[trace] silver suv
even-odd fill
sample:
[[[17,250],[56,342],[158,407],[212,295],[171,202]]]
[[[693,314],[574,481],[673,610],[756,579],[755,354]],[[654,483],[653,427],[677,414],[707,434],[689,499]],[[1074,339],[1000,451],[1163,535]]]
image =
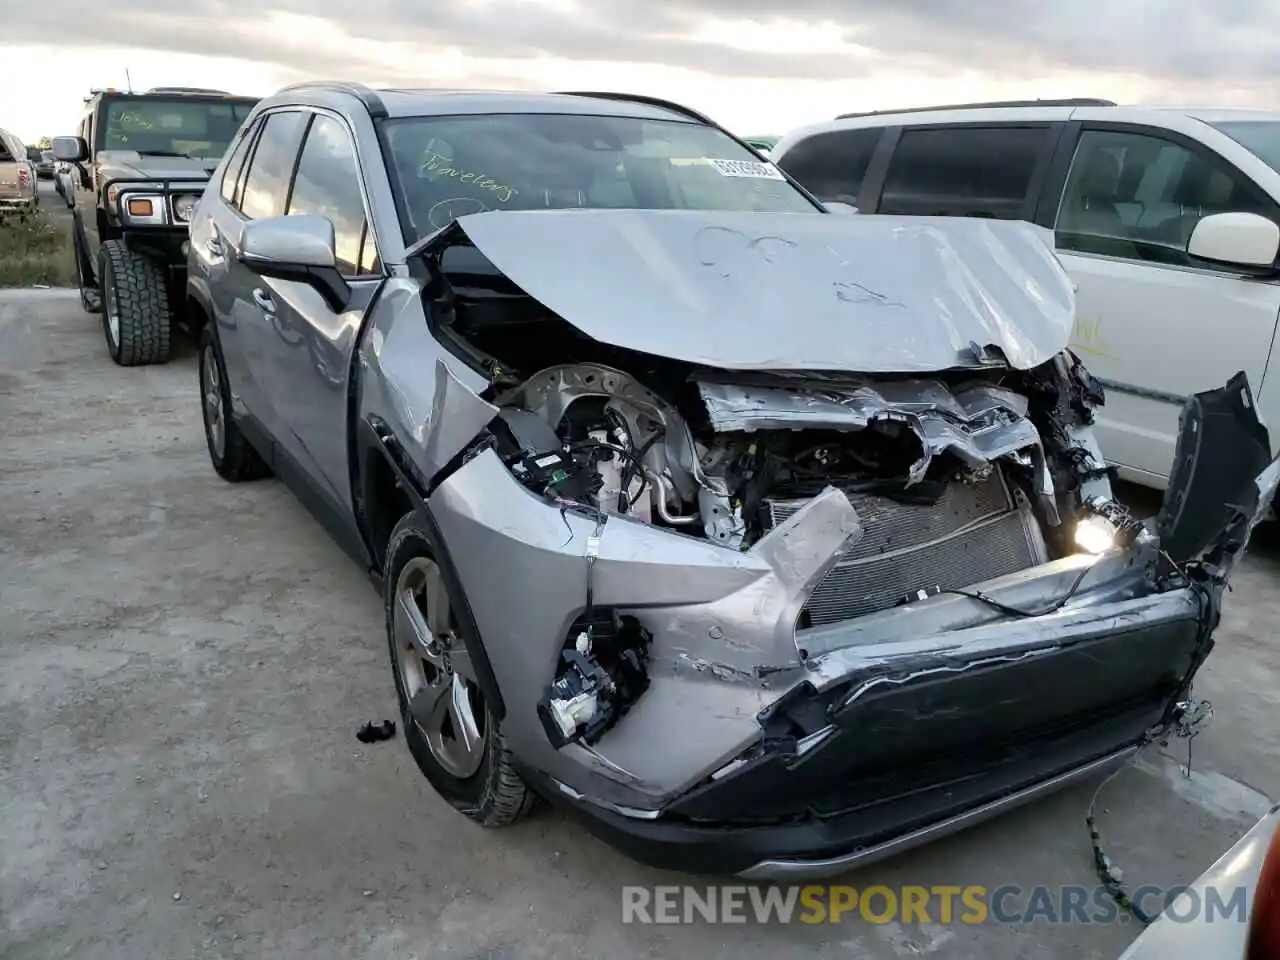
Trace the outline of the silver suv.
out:
[[[394,679],[409,749],[438,792],[465,815],[489,827],[515,822],[539,795],[564,803],[633,856],[666,867],[767,876],[830,873],[961,826],[1120,762],[1185,715],[1191,681],[1210,648],[1224,582],[1277,480],[1243,377],[1189,407],[1183,461],[1214,463],[1212,478],[1188,469],[1171,484],[1174,505],[1151,530],[1115,502],[1089,426],[1101,392],[1065,347],[1075,314],[1072,287],[1040,229],[1020,222],[831,215],[770,162],[705,118],[672,103],[621,96],[389,91],[316,83],[284,90],[256,106],[213,176],[190,224],[188,306],[203,325],[198,369],[212,467],[230,482],[280,476],[381,586]]]

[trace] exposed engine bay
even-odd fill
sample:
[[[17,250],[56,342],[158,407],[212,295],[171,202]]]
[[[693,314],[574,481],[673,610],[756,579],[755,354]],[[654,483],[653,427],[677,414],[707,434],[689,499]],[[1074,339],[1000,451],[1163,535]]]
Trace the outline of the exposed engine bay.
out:
[[[529,489],[570,509],[591,508],[602,518],[621,517],[705,539],[731,550],[746,550],[832,485],[846,494],[863,524],[863,533],[811,594],[798,619],[802,627],[838,622],[1033,567],[1060,553],[1062,514],[1080,507],[1080,480],[1104,474],[1089,449],[1071,444],[1069,426],[1086,418],[1087,406],[1069,402],[1072,384],[1089,385],[1083,370],[1038,371],[1024,394],[979,378],[954,389],[941,380],[876,383],[822,379],[733,378],[698,371],[670,397],[659,396],[623,370],[586,362],[544,369],[494,398],[505,433],[498,441],[506,465]],[[602,625],[588,608],[563,651],[561,668],[540,712],[552,741],[594,740],[611,726],[648,685],[644,670],[648,638],[634,621],[609,617]],[[1056,405],[1037,411],[1049,448],[1032,418],[1030,396]]]
[[[1102,395],[1073,357],[1066,355],[1036,371],[961,371],[926,380],[755,374],[679,368],[655,359],[661,393],[617,366],[588,362],[553,365],[494,391],[491,400],[500,413],[492,428],[502,460],[526,488],[568,510],[587,511],[600,519],[648,524],[715,543],[727,550],[746,551],[826,489],[835,487],[848,497],[862,523],[862,533],[816,588],[799,614],[798,628],[836,623],[1033,567],[1070,551],[1069,521],[1084,504],[1086,486],[1100,482],[1109,497],[1108,475],[1095,450],[1077,438]],[[634,620],[592,610],[588,572],[587,608],[566,639],[559,670],[538,711],[554,743],[594,742],[620,718],[645,689],[648,635]]]
[[[643,523],[745,552],[831,486],[848,497],[863,527],[799,612],[797,628],[837,623],[1033,567],[1070,552],[1072,520],[1089,496],[1110,497],[1109,475],[1086,429],[1103,394],[1072,354],[1065,353],[1029,371],[1017,370],[974,344],[972,363],[924,377],[797,371],[725,371],[599,343],[541,306],[464,244],[447,247],[428,262],[435,279],[433,313],[442,319],[442,331],[492,378],[484,398],[500,411],[490,430],[506,468],[529,490],[569,510],[598,517],[597,535],[606,521]],[[540,713],[552,741],[594,740],[609,728],[644,689],[647,636],[637,623],[601,617],[592,607],[589,573],[586,610],[566,639],[559,672]]]
[[[703,538],[732,550],[745,550],[825,488],[833,485],[849,496],[872,529],[863,539],[865,559],[937,543],[950,536],[1016,513],[1026,544],[1021,565],[1042,562],[1056,552],[1050,545],[1063,512],[1078,503],[1081,479],[1106,475],[1087,447],[1072,443],[1070,426],[1087,422],[1088,403],[1071,402],[1073,378],[1093,390],[1081,367],[1003,375],[1029,381],[1024,393],[980,378],[952,388],[944,380],[875,382],[825,377],[736,377],[697,370],[669,396],[660,396],[622,369],[583,362],[547,368],[493,398],[506,430],[499,446],[510,469],[529,489],[551,498]],[[991,575],[976,555],[967,561],[970,574]],[[1033,411],[1030,398],[1052,406]]]

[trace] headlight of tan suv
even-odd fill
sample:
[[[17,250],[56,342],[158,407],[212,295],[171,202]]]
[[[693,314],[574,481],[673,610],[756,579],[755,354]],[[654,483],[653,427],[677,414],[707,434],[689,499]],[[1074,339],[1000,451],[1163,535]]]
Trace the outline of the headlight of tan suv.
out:
[[[177,194],[172,199],[172,206],[175,223],[189,223],[194,215],[199,198],[197,194]]]

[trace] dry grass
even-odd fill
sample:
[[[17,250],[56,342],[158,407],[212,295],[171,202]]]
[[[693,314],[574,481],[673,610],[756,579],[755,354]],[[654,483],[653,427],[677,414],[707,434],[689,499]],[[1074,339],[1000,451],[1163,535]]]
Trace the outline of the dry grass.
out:
[[[61,286],[75,286],[74,258],[70,224],[56,223],[43,212],[37,211],[21,215],[9,214],[0,219],[0,287],[28,287],[36,285]]]

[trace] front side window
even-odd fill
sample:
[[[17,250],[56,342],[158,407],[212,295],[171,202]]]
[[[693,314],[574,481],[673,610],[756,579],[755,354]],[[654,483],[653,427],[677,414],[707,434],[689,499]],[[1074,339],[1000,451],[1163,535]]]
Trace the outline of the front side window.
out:
[[[316,115],[306,136],[286,213],[290,215],[307,214],[326,217],[334,224],[336,260],[340,271],[347,276],[376,272],[377,258],[373,250],[373,237],[365,230],[366,219],[354,146],[345,126],[340,121],[325,115]],[[369,254],[362,258],[362,247],[370,246]]]
[[[717,210],[789,212],[816,212],[813,203],[778,171],[718,129],[689,122],[608,116],[548,114],[506,114],[404,118],[384,122],[383,129],[406,240],[409,244],[461,216],[482,211],[581,208]]]
[[[955,127],[943,128],[905,129],[894,151],[887,174],[878,213],[888,214],[956,216],[1017,219],[1023,215],[1034,171],[1043,154],[1049,149],[1049,129],[1044,127]]]
[[[244,182],[240,210],[248,219],[262,219],[282,215],[305,115],[297,110],[268,114],[261,134],[251,156]]]
[[[135,151],[144,155],[220,158],[230,144],[240,126],[253,108],[255,102],[246,100],[205,100],[193,98],[172,98],[149,97],[115,100],[107,102],[99,128],[99,149]]]
[[[805,139],[794,145],[779,162],[781,166],[817,197],[825,201],[836,201],[856,205],[858,194],[876,148],[881,140],[883,128],[867,128],[819,133]]]
[[[1270,206],[1251,182],[1219,158],[1157,135],[1114,130],[1086,130],[1081,136],[1072,161],[1056,223],[1058,249],[1185,266],[1197,265],[1186,253],[1191,231],[1203,216],[1226,212],[1248,212],[1272,217]]]

